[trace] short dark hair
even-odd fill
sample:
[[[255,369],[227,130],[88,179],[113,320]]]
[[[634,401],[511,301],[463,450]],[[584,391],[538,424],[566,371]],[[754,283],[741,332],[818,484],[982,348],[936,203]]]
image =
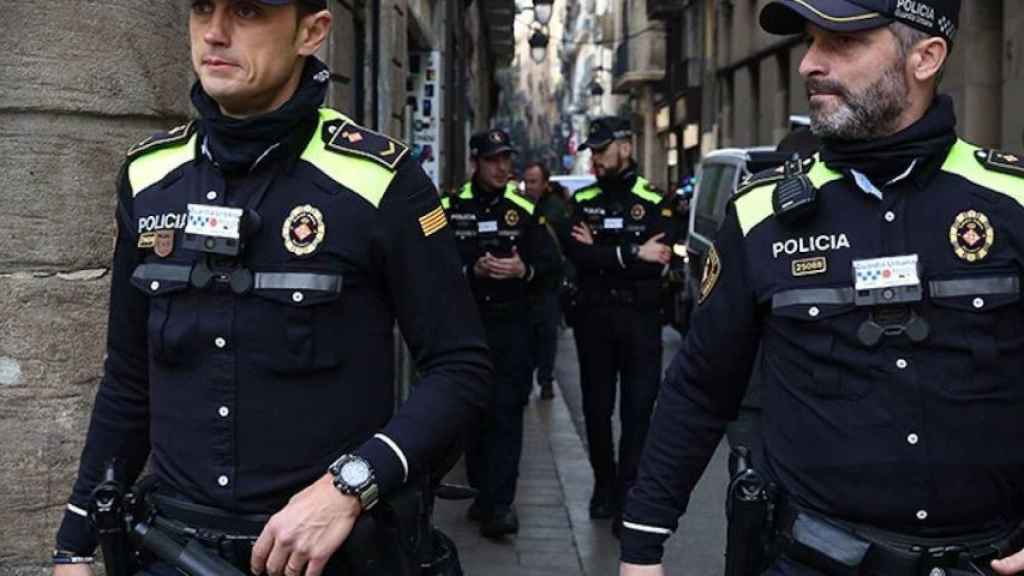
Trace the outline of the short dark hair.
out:
[[[524,173],[534,167],[538,168],[541,170],[544,180],[547,181],[549,180],[551,175],[550,170],[547,165],[539,161],[534,160],[527,163],[524,168]]]
[[[323,8],[300,0],[296,2],[295,1],[297,20],[301,21],[305,17],[323,10]]]

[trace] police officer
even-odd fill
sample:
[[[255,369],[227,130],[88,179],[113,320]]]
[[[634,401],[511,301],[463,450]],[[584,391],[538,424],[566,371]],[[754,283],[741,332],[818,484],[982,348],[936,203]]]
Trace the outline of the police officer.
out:
[[[480,531],[485,537],[496,538],[518,532],[518,518],[513,506],[523,437],[523,412],[531,389],[532,369],[529,327],[529,287],[551,273],[555,260],[553,244],[535,213],[534,203],[519,193],[512,178],[512,155],[514,151],[508,133],[497,128],[471,136],[470,150],[475,172],[457,194],[444,199],[462,259],[464,269],[484,323],[497,378],[494,404],[475,442],[467,449],[466,460],[468,480],[480,492],[468,512],[470,520],[481,522]]]
[[[436,190],[400,142],[361,127],[337,111],[322,107],[330,74],[313,55],[330,32],[333,17],[322,0],[240,2],[228,0],[192,0],[189,21],[193,65],[198,78],[191,94],[200,119],[146,140],[130,149],[118,190],[118,234],[113,262],[107,357],[76,482],[57,539],[55,575],[85,574],[97,540],[86,517],[90,494],[110,460],[117,459],[130,482],[149,460],[162,510],[182,530],[213,530],[249,539],[251,553],[229,559],[254,574],[317,576],[348,536],[358,516],[425,473],[484,411],[491,394],[491,369],[484,337]],[[396,320],[420,370],[416,389],[395,414],[392,326]],[[238,528],[271,515],[265,526],[241,535]],[[145,574],[174,573],[166,564],[146,566]]]
[[[590,461],[594,474],[594,487],[589,510],[592,519],[614,517],[635,474],[660,380],[662,347],[660,308],[662,283],[671,258],[674,226],[671,208],[647,181],[639,176],[632,155],[632,133],[627,119],[606,117],[593,120],[581,150],[592,149],[592,164],[598,183],[576,191],[571,238],[566,244],[566,253],[576,268],[579,286],[579,314],[574,330],[580,364],[583,405]],[[615,401],[617,379],[620,384],[621,440],[616,467],[611,422]],[[618,530],[617,518],[612,530]]]
[[[777,489],[774,546],[780,552],[767,575],[867,574],[884,575],[1014,574],[1024,570],[1020,525],[1024,515],[1024,457],[1005,443],[1024,436],[1024,409],[1021,277],[1024,260],[1024,162],[1018,156],[979,148],[957,138],[952,100],[936,91],[958,24],[959,0],[771,0],[761,12],[761,25],[772,34],[806,33],[810,44],[799,69],[807,84],[813,132],[824,142],[820,154],[750,180],[731,204],[707,261],[690,336],[667,372],[638,479],[626,507],[622,543],[622,575],[661,574],[662,542],[671,534],[728,421],[734,418],[753,369],[761,382],[763,448],[755,467]]]

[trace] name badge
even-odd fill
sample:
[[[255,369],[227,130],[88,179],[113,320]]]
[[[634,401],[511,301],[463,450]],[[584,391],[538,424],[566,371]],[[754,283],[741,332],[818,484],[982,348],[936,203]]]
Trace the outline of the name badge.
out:
[[[236,240],[240,238],[239,230],[243,209],[235,208],[197,204],[188,204],[188,217],[185,231],[186,235],[193,235],[231,239]]]
[[[604,218],[604,228],[607,230],[621,230],[623,227],[623,218],[619,217],[615,218]]]
[[[498,231],[498,226],[497,221],[482,221],[478,223],[478,233],[493,233]]]
[[[853,265],[856,291],[863,291],[920,285],[918,266],[919,258],[917,254],[855,261]]]

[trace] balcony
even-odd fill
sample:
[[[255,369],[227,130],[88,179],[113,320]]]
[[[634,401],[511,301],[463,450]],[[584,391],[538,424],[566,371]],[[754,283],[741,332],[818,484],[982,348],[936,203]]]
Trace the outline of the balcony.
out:
[[[648,30],[625,40],[616,47],[613,67],[613,93],[620,94],[626,94],[635,89],[647,84],[657,84],[662,82],[665,76],[665,56],[664,33],[659,30]]]

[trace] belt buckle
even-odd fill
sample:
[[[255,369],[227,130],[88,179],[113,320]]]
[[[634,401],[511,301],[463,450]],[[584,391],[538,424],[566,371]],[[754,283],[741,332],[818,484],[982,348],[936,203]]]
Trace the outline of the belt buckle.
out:
[[[923,551],[925,563],[925,567],[928,576],[946,576],[946,568],[958,568],[960,563],[961,558],[966,550],[963,546],[955,545],[932,547]]]

